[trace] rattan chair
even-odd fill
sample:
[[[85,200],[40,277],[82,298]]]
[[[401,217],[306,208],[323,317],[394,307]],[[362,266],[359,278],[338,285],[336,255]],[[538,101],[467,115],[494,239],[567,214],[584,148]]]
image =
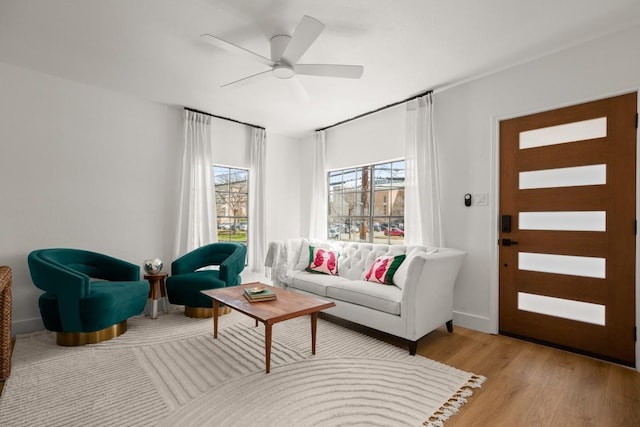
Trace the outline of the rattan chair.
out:
[[[11,293],[12,279],[12,272],[10,268],[6,266],[0,266],[0,381],[4,381],[9,377],[11,368],[11,358],[12,354],[11,347],[11,331],[12,303]]]

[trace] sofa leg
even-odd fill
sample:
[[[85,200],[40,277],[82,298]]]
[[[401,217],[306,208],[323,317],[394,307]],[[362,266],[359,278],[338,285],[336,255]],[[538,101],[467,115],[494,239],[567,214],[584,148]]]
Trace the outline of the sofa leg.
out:
[[[417,349],[417,341],[410,341],[409,344],[409,352],[411,356],[415,356]]]
[[[454,321],[450,320],[446,322],[446,327],[448,332],[451,333],[453,332],[453,322]]]

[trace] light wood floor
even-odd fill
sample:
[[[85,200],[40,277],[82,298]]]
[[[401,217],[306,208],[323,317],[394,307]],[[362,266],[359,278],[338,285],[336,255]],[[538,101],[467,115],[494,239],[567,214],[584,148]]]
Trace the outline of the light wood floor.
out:
[[[463,370],[486,376],[487,380],[481,389],[476,389],[459,413],[446,422],[445,427],[477,426],[486,427],[574,427],[602,426],[635,427],[640,426],[640,373],[632,369],[578,355],[507,337],[486,334],[458,327],[450,335],[443,326],[421,340],[418,346],[418,354]],[[380,338],[393,344],[406,347],[403,341],[331,317],[329,320]],[[0,381],[0,396],[4,384]]]
[[[571,353],[503,336],[490,335],[458,327],[450,335],[443,326],[419,341],[417,353],[421,355],[457,368],[484,376],[488,378],[481,388],[477,389],[458,413],[445,423],[445,427],[477,426],[482,427],[529,427],[587,427],[591,426],[612,427],[640,427],[640,372],[629,368]],[[391,343],[408,348],[402,341],[331,317],[330,320],[375,336]]]

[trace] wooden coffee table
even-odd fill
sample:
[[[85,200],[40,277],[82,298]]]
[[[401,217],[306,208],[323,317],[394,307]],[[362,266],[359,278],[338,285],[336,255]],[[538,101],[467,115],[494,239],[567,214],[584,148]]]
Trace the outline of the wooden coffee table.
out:
[[[272,325],[282,321],[309,314],[311,319],[312,354],[315,355],[316,341],[316,334],[318,313],[322,310],[335,306],[334,302],[326,301],[271,286],[268,287],[277,295],[277,300],[250,303],[243,295],[244,288],[262,285],[269,286],[258,282],[254,282],[237,286],[200,291],[213,300],[213,317],[214,339],[217,338],[219,304],[221,303],[250,317],[254,318],[257,326],[259,321],[265,325],[265,355],[266,373],[270,373],[270,362],[272,335]]]

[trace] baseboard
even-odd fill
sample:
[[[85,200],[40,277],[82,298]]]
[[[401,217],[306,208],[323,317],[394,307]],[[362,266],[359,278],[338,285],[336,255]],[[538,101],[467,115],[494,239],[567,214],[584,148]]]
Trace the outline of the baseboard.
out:
[[[44,326],[42,320],[38,316],[38,318],[16,321],[12,322],[12,332],[11,330],[13,336],[20,334],[28,333],[38,331],[44,330]]]
[[[475,330],[481,332],[494,334],[497,332],[492,330],[491,323],[489,318],[462,312],[454,311],[453,316],[453,321],[455,325],[469,329]]]

